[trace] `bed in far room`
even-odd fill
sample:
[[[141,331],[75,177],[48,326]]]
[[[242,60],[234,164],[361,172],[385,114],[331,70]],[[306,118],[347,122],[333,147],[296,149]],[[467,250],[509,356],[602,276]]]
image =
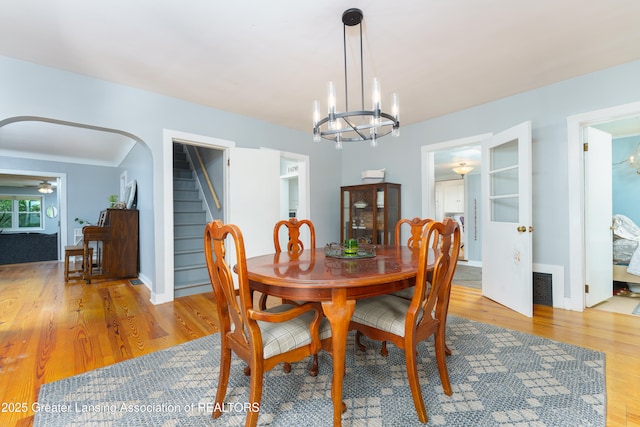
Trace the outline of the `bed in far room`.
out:
[[[628,287],[631,292],[640,294],[640,228],[629,218],[621,214],[613,215],[613,280],[619,282],[627,283]]]

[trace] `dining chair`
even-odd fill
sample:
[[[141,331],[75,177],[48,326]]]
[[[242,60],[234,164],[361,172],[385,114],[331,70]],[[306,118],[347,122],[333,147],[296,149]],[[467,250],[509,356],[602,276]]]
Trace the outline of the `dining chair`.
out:
[[[444,393],[450,396],[452,392],[446,363],[445,340],[446,312],[451,289],[445,285],[455,269],[460,243],[460,233],[457,223],[450,224],[451,233],[447,236],[444,222],[430,221],[425,227],[419,249],[419,258],[414,293],[411,300],[389,294],[358,300],[349,326],[350,330],[355,330],[372,339],[391,342],[404,351],[407,373],[415,408],[420,421],[425,424],[428,419],[419,381],[417,365],[417,344],[433,335],[438,370]],[[428,259],[430,252],[435,258],[431,273],[428,267],[432,261]],[[431,250],[435,240],[439,240],[438,251]]]
[[[406,246],[410,248],[419,248],[425,226],[433,220],[428,218],[422,219],[418,217],[414,217],[413,219],[404,218],[399,220],[395,226],[394,242],[396,242],[396,245],[401,245],[401,235],[403,229],[409,227],[409,237],[406,242]],[[411,286],[392,293],[392,295],[398,296],[409,300],[413,297],[414,287]],[[387,344],[384,340],[381,345],[380,355],[388,356]],[[356,341],[360,347],[364,347],[361,343],[361,334],[356,333]],[[434,237],[432,245],[437,247],[438,239]]]
[[[408,224],[410,233],[406,243],[406,246],[410,248],[416,249],[420,247],[422,235],[425,227],[428,223],[433,221],[432,219],[415,217],[416,218],[410,219],[404,218],[399,220],[396,224],[395,229],[395,239],[396,245],[401,245],[401,232]],[[408,299],[412,299],[414,289],[412,286],[393,293],[394,295],[403,297]],[[438,239],[434,238],[432,243],[433,247],[437,247]]]
[[[288,220],[282,220],[277,222],[274,227],[273,236],[275,252],[278,253],[282,252],[282,246],[286,247],[287,252],[294,255],[300,253],[305,249],[303,241],[300,238],[301,229],[306,226],[309,233],[310,248],[315,248],[316,244],[315,233],[315,229],[313,224],[310,220],[306,219],[299,220],[295,217]],[[317,375],[318,369],[318,364],[317,355],[314,355],[314,362],[310,371],[312,376]],[[268,295],[262,294],[259,301],[261,309],[265,309]],[[281,230],[287,229],[287,240],[285,244],[281,246]],[[290,364],[285,363],[283,370],[288,373],[291,369]],[[293,301],[283,300],[283,303],[295,304],[300,303]]]
[[[304,244],[300,237],[301,229],[306,226],[308,228],[310,243],[310,248],[315,248],[316,241],[315,234],[315,229],[313,223],[309,220],[305,219],[299,220],[296,218],[291,218],[288,220],[282,220],[277,222],[274,227],[273,234],[274,248],[276,253],[282,252],[282,248],[286,247],[287,252],[291,254],[298,254],[304,250]],[[266,306],[268,295],[262,294],[259,300],[259,307],[264,310]],[[281,246],[281,229],[287,229],[287,240],[285,244]]]
[[[409,224],[411,228],[410,231],[410,236],[407,242],[407,247],[419,247],[421,234],[424,229],[425,225],[433,220],[427,219],[413,218],[412,220],[402,219],[397,223],[395,232],[396,242],[400,242],[400,230],[403,224]],[[459,229],[459,224],[453,219],[448,217],[443,219],[444,231],[442,236],[435,236],[431,243],[433,249],[437,248],[438,244],[442,244],[442,239],[452,239],[455,224]],[[457,261],[452,264],[453,270],[444,285],[444,287],[450,295],[451,285],[461,246],[456,249],[455,245],[451,245],[451,250],[456,250],[455,254],[450,254],[451,258]],[[413,295],[414,288],[410,287],[393,293],[393,295],[400,296],[404,298],[411,299]],[[444,312],[440,313],[445,324],[448,311],[448,296]],[[385,357],[388,353],[386,346],[386,342],[382,342],[381,353]],[[452,354],[445,341],[445,352],[447,356]]]
[[[410,234],[406,244],[407,247],[414,248],[419,248],[425,225],[434,220],[428,218],[422,219],[418,217],[414,217],[413,219],[402,218],[396,223],[395,230],[395,242],[399,245],[401,241],[401,232],[405,225],[409,225]],[[438,243],[437,242],[434,238],[434,243]]]
[[[204,242],[207,268],[215,296],[219,320],[221,348],[220,370],[213,414],[213,419],[221,416],[229,380],[232,352],[245,361],[249,366],[250,383],[248,402],[250,403],[245,422],[246,426],[257,426],[263,383],[263,373],[284,362],[296,362],[317,353],[321,346],[320,340],[331,336],[328,321],[321,316],[321,307],[316,303],[307,303],[299,305],[280,304],[263,311],[254,309],[248,280],[244,242],[242,233],[236,225],[230,224],[225,225],[218,219],[206,225],[204,232]],[[226,252],[234,250],[236,257],[236,266],[230,266],[225,258]],[[238,287],[233,286],[235,276]]]
[[[304,249],[304,244],[300,238],[300,232],[304,225],[308,227],[310,238],[310,247],[315,248],[316,239],[315,236],[315,229],[313,223],[309,220],[305,219],[299,220],[296,218],[291,218],[288,220],[282,220],[277,222],[274,228],[273,235],[275,251],[280,253],[282,249],[280,242],[280,229],[284,227],[288,230],[288,239],[285,246],[287,251],[295,253],[300,252]]]

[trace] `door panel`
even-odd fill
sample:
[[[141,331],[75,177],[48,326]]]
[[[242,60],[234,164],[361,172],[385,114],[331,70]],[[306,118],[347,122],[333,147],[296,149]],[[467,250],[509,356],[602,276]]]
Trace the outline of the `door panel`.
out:
[[[532,263],[531,167],[531,122],[526,122],[491,137],[482,142],[482,162],[481,183],[482,187],[483,273],[482,291],[483,295],[528,317],[533,316]]]
[[[229,211],[228,222],[238,225],[243,233],[246,255],[250,257],[267,254],[273,252],[273,229],[279,218],[280,196],[280,152],[275,150],[250,149],[233,147],[229,152]]]
[[[589,287],[589,292],[585,294],[585,306],[591,307],[612,296],[613,276],[612,262],[613,258],[612,239],[612,175],[611,171],[612,159],[612,135],[594,128],[589,127],[585,129],[588,149],[584,156],[585,163],[585,280]]]

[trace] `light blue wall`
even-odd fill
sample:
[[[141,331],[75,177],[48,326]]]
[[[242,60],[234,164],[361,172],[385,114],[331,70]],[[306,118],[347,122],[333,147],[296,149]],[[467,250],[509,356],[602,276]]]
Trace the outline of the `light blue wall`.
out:
[[[143,144],[137,143],[120,165],[118,172],[118,186],[120,173],[126,172],[128,184],[134,180],[136,181],[137,195],[137,203],[136,207],[139,211],[140,273],[151,280],[149,273],[155,271],[156,264],[155,255],[153,250],[148,249],[148,243],[154,242],[154,228],[155,222],[153,192],[153,179],[151,166],[152,162],[151,153],[149,147]]]
[[[482,232],[480,224],[482,223],[482,212],[480,203],[481,183],[480,174],[474,173],[465,176],[466,192],[465,204],[466,208],[465,227],[466,239],[465,256],[468,260],[475,261],[482,261]]]
[[[532,121],[533,213],[533,224],[535,228],[533,240],[533,263],[564,266],[565,272],[565,296],[569,299],[569,237],[567,224],[571,221],[568,211],[568,181],[573,178],[567,175],[568,154],[567,135],[567,117],[573,115],[629,103],[640,101],[640,85],[637,80],[640,73],[640,60],[575,78],[419,123],[401,128],[400,138],[383,138],[375,150],[365,145],[345,144],[341,177],[343,186],[360,182],[360,170],[386,168],[386,181],[402,183],[402,215],[406,217],[421,216],[421,146],[487,133],[497,133],[528,120]],[[486,239],[493,236],[482,236]]]
[[[0,56],[0,121],[21,116],[35,116],[95,126],[127,132],[139,139],[149,154],[136,153],[136,160],[145,160],[135,166],[133,160],[122,168],[133,171],[129,179],[140,178],[140,226],[141,274],[150,279],[153,294],[166,294],[168,286],[161,274],[162,252],[168,239],[165,214],[161,209],[167,196],[162,188],[163,130],[168,129],[232,141],[239,147],[255,148],[264,147],[310,156],[310,191],[312,196],[310,218],[314,223],[319,242],[336,241],[339,235],[339,197],[341,153],[336,151],[331,144],[312,144],[309,134],[161,95],[55,69]],[[10,163],[12,169],[39,170],[32,164],[19,166],[12,158],[3,158],[4,165]],[[107,193],[118,193],[119,170],[114,181],[114,190]],[[91,205],[102,205],[102,195],[95,201]],[[154,262],[142,261],[149,256]],[[92,212],[80,213],[89,217]]]
[[[636,149],[640,141],[640,135],[629,137],[613,139],[612,157],[614,165],[612,169],[613,205],[613,214],[622,214],[628,217],[636,224],[640,227],[640,175],[627,163],[615,164],[629,157]]]
[[[314,222],[319,243],[339,239],[339,186],[360,183],[360,170],[387,168],[386,181],[402,183],[402,215],[406,217],[421,216],[420,146],[491,132],[496,133],[527,120],[532,120],[533,138],[533,188],[534,262],[562,266],[568,271],[568,214],[567,137],[566,118],[571,115],[633,102],[640,100],[640,88],[637,78],[640,73],[640,60],[572,79],[402,128],[400,138],[383,138],[378,148],[372,149],[366,144],[345,144],[344,150],[336,151],[330,143],[312,144],[309,134],[157,94],[0,56],[0,120],[17,116],[38,116],[126,131],[143,141],[144,152],[136,153],[137,158],[147,160],[132,173],[141,179],[147,200],[141,202],[141,256],[151,256],[155,263],[142,266],[142,272],[153,281],[153,291],[161,293],[165,290],[164,278],[157,276],[161,248],[166,239],[164,227],[165,217],[161,209],[165,196],[161,183],[163,128],[234,141],[238,147],[265,147],[308,155],[311,162],[311,218]],[[12,168],[19,168],[13,159],[1,159]],[[24,169],[36,170],[30,161]],[[93,204],[103,204],[102,195]]]

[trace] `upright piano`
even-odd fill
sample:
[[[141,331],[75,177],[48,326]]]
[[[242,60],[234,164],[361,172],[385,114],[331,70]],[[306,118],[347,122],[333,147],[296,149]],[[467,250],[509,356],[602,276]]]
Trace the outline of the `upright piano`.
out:
[[[139,210],[123,209],[107,209],[101,212],[97,226],[87,226],[83,227],[84,263],[84,279],[88,284],[93,279],[108,279],[137,278],[139,271]],[[90,256],[90,248],[93,248],[93,260]]]

